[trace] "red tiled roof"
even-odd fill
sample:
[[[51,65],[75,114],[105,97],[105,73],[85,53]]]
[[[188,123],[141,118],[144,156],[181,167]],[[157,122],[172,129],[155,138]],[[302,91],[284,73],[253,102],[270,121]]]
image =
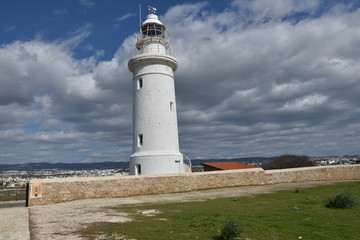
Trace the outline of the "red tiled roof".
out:
[[[208,162],[206,163],[200,163],[203,165],[210,166],[216,168],[220,170],[224,170],[239,169],[256,168],[258,168],[257,167],[245,164],[238,162]]]

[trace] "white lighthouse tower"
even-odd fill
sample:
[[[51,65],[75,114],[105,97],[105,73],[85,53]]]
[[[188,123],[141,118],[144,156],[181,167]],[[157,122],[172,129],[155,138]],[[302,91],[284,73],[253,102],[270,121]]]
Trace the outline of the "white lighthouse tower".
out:
[[[174,79],[174,72],[177,68],[178,64],[176,59],[170,55],[169,42],[166,37],[165,32],[165,27],[155,14],[155,8],[149,8],[150,13],[140,27],[140,37],[136,43],[137,53],[129,60],[128,65],[129,69],[133,74],[133,153],[130,158],[130,172],[132,175],[155,174],[184,173],[188,170],[187,165],[184,165],[183,156],[179,150],[178,131]]]

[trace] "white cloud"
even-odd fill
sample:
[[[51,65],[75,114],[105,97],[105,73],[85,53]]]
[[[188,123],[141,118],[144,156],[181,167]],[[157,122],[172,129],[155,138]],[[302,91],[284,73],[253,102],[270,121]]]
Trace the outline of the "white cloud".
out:
[[[306,96],[299,99],[296,99],[293,101],[285,103],[285,104],[281,109],[281,110],[300,111],[305,111],[311,109],[315,107],[321,106],[327,102],[328,101],[328,97],[317,94],[314,95]]]
[[[131,130],[130,126],[131,106],[131,75],[126,70],[125,64],[127,57],[118,55],[109,62],[105,61],[98,63],[95,55],[85,59],[77,59],[73,57],[73,49],[85,38],[89,35],[89,29],[82,30],[71,34],[71,38],[52,42],[46,42],[40,39],[24,42],[18,41],[0,46],[0,106],[1,116],[0,121],[0,151],[8,155],[20,148],[24,149],[24,154],[19,154],[12,161],[41,161],[41,156],[53,155],[51,158],[42,159],[42,161],[79,161],[90,158],[93,152],[70,153],[78,148],[96,148],[96,144],[102,144],[106,150],[117,148],[119,143],[126,144],[126,149],[130,148]],[[96,159],[105,161],[128,160],[129,149],[118,156],[114,154]],[[68,151],[74,158],[63,158]],[[123,78],[119,77],[119,72],[124,71]],[[123,140],[118,138],[124,132]],[[128,48],[123,52],[130,52]],[[24,156],[26,151],[29,156]],[[56,142],[57,148],[53,147]]]
[[[63,9],[57,9],[53,11],[54,15],[61,16],[65,15],[69,15],[69,10],[65,8],[61,8]]]
[[[295,1],[265,1],[262,5],[257,1],[234,1],[233,5],[221,12],[210,11],[208,3],[184,4],[171,7],[160,19],[170,32],[170,44],[179,62],[179,69],[175,72],[181,149],[192,158],[226,158],[244,156],[268,156],[286,153],[317,155],[358,153],[358,127],[360,96],[360,31],[357,24],[360,19],[360,11],[342,7],[334,7],[319,13],[319,1],[306,1],[300,5]],[[46,161],[102,161],[127,160],[131,150],[131,74],[127,68],[127,62],[136,40],[134,35],[125,39],[110,61],[100,61],[97,55],[83,59],[74,58],[74,49],[91,34],[92,25],[85,25],[66,39],[47,42],[39,38],[26,42],[18,41],[0,46],[0,153],[15,162],[45,160],[40,156],[46,156]],[[250,13],[251,21],[243,21],[244,10]],[[295,13],[304,13],[298,21],[292,21]],[[20,148],[25,152],[11,158]],[[0,161],[6,161],[4,157],[0,157]]]
[[[323,139],[314,138],[320,142],[332,140],[329,128],[347,128],[346,121],[354,122],[360,112],[354,109],[351,114],[348,106],[354,106],[354,101],[359,103],[358,93],[359,89],[359,49],[352,43],[359,42],[359,29],[353,24],[360,19],[359,11],[325,12],[316,19],[313,15],[319,8],[319,1],[308,1],[301,5],[294,1],[267,2],[261,5],[256,1],[234,1],[241,11],[228,9],[221,13],[211,13],[204,10],[206,5],[180,5],[168,11],[163,18],[171,34],[171,44],[179,61],[179,68],[176,74],[179,112],[181,135],[183,139],[194,142],[193,146],[185,148],[188,154],[197,156],[204,155],[212,156],[213,152],[206,148],[218,146],[218,142],[226,142],[225,146],[217,151],[229,154],[250,156],[261,146],[262,156],[290,152],[299,153],[296,144],[303,145],[301,154],[319,154],[319,149],[312,148],[316,142],[307,143],[310,134],[328,132],[322,135]],[[305,17],[297,21],[282,19],[302,11]],[[241,22],[244,9],[251,11],[252,21]],[[247,133],[232,135],[238,128],[247,129]],[[226,14],[228,21],[216,21]],[[352,148],[345,150],[353,153],[357,151],[352,143]],[[326,149],[323,154],[340,153]],[[278,128],[258,128],[261,126],[277,126]],[[251,144],[255,139],[264,145]],[[294,143],[288,145],[288,150],[285,149],[290,138]],[[190,123],[189,113],[195,113]],[[265,139],[278,139],[271,143]],[[200,116],[211,116],[211,118],[200,118]],[[224,131],[224,127],[232,130]],[[205,143],[206,147],[200,146]]]
[[[129,13],[125,14],[117,18],[116,20],[119,22],[123,21],[129,18],[136,16],[136,14],[134,13]]]
[[[124,21],[130,18],[132,18],[136,16],[136,14],[134,13],[127,13],[121,16],[116,19],[116,23],[113,25],[115,29],[119,29],[123,26],[122,23]]]
[[[308,13],[313,14],[318,8],[321,1],[315,0],[304,0],[300,1],[294,0],[235,0],[232,4],[239,8],[241,14],[243,14],[251,20],[258,21],[278,20],[277,19],[298,13]]]
[[[5,29],[4,31],[8,32],[13,31],[16,29],[17,25],[12,25],[6,28]]]
[[[79,2],[83,7],[88,8],[94,7],[95,5],[94,1],[90,0],[79,0]]]

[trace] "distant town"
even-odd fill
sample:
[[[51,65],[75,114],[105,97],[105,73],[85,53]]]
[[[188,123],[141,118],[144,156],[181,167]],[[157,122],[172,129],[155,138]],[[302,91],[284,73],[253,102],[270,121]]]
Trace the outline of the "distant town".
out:
[[[101,177],[118,176],[122,176],[129,175],[129,168],[124,168],[125,164],[111,163],[115,166],[111,169],[84,169],[80,170],[68,169],[61,169],[61,167],[54,169],[17,170],[0,170],[0,188],[9,188],[24,187],[32,179],[44,179],[67,178]],[[318,166],[339,165],[360,164],[360,156],[356,155],[354,156],[338,156],[316,157],[309,158]],[[224,160],[226,159],[202,160],[194,160],[192,168],[193,172],[199,172],[204,171],[200,162],[231,161],[246,162],[247,164],[261,167],[261,163],[268,160],[269,160],[274,158],[238,158],[236,159],[232,159]],[[102,163],[94,163],[93,167],[98,167]],[[108,168],[110,163],[105,164]],[[116,164],[120,166],[116,169]],[[89,168],[89,166],[85,167]]]
[[[82,170],[74,170],[52,169],[47,169],[45,170],[40,170],[24,171],[14,170],[4,171],[0,172],[0,186],[15,187],[23,187],[32,179],[44,179],[65,178],[73,178],[96,177],[121,176],[128,175],[129,169],[104,169]]]

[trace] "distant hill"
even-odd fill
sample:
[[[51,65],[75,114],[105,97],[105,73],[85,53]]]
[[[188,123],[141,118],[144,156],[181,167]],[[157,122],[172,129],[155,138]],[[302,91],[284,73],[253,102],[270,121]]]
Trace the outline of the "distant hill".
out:
[[[248,158],[242,158],[224,159],[199,159],[191,160],[193,166],[194,165],[201,165],[202,162],[239,162],[249,164],[258,162],[262,162],[274,160],[277,157],[250,157]]]
[[[23,171],[46,170],[51,169],[68,170],[81,170],[104,169],[129,169],[129,162],[107,162],[85,163],[50,163],[44,162],[42,163],[33,163],[11,164],[0,164],[0,171]],[[233,161],[245,163],[250,163],[268,161],[275,159],[275,157],[254,157],[250,158],[245,158],[223,159],[198,159],[192,160],[192,165],[202,165],[199,163],[206,162],[222,162]]]

